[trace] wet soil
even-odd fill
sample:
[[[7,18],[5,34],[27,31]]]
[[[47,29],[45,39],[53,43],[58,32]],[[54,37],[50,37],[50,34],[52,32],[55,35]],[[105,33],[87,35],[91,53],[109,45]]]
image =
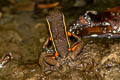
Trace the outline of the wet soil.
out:
[[[44,52],[43,47],[42,49],[43,44],[48,37],[49,33],[48,32],[47,25],[45,20],[45,16],[48,12],[48,10],[44,9],[39,9],[42,10],[38,13],[40,14],[35,14],[34,10],[28,8],[27,10],[23,8],[16,8],[17,3],[11,4],[6,6],[6,5],[0,5],[1,6],[2,6],[0,10],[0,64],[1,64],[4,59],[6,55],[11,55],[10,59],[8,59],[7,63],[4,65],[0,65],[0,76],[0,80],[120,80],[120,39],[95,39],[97,38],[91,39],[82,39],[86,45],[84,47],[82,51],[75,61],[72,61],[68,63],[63,65],[58,69],[54,71],[44,72],[44,69],[48,67],[49,66],[44,66],[44,62],[43,62],[41,54]],[[113,0],[109,0],[101,1],[104,3],[99,5],[100,0],[94,0],[94,3],[89,3],[89,4],[83,0],[79,0],[84,3],[84,5],[80,3],[82,2],[77,3],[79,2],[74,3],[75,5],[74,7],[73,5],[73,11],[71,11],[70,6],[71,5],[67,5],[67,7],[62,9],[66,17],[66,21],[68,25],[73,21],[76,19],[86,11],[89,10],[97,10],[98,12],[103,11],[108,8],[117,6],[120,4],[119,0],[111,1]],[[7,3],[8,4],[8,1],[10,1],[9,3],[14,0],[8,0]],[[64,3],[60,4],[64,7]],[[103,4],[108,4],[104,6],[103,5]],[[77,11],[75,10],[74,10],[76,7]],[[80,5],[81,4],[81,6],[77,6]]]

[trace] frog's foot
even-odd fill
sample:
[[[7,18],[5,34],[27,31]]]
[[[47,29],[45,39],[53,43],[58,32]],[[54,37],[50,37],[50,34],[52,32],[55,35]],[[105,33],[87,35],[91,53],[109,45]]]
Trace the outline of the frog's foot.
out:
[[[52,58],[52,56],[45,56],[43,59],[45,63],[51,66],[54,66],[59,67],[60,66],[59,62],[57,60]]]
[[[68,65],[66,64],[72,61],[72,60],[70,56],[65,57],[67,58],[62,58],[57,60],[56,62],[58,63],[57,65],[53,64],[55,65],[52,64],[51,66],[49,62],[49,67],[48,67],[44,70],[45,74],[48,74],[54,71],[58,71],[66,67],[63,66]]]

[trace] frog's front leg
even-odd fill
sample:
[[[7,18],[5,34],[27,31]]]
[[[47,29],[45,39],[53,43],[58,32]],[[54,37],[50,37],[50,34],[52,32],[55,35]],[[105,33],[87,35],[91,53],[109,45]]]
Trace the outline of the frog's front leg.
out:
[[[78,35],[72,34],[70,35],[73,36],[76,40],[77,38],[77,42],[75,42],[72,46],[72,52],[71,57],[74,61],[78,55],[79,55],[82,50],[82,49],[84,46],[84,44],[80,37],[76,36]]]
[[[43,46],[43,49],[45,49],[51,40],[49,39],[51,38],[46,38],[48,39],[44,42]]]
[[[48,39],[47,37],[47,39],[43,45],[43,49],[45,49],[46,53],[52,53],[53,51],[53,46],[49,45],[52,43],[51,38],[50,36]],[[50,46],[50,47],[49,48],[49,46]]]

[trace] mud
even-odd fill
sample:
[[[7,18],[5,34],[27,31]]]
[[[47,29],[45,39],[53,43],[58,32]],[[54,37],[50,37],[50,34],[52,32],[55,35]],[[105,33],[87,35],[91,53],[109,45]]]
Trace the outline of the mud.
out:
[[[46,22],[45,20],[45,16],[48,12],[48,9],[39,9],[41,10],[39,14],[35,14],[34,9],[29,9],[29,7],[24,10],[24,8],[20,9],[21,8],[16,7],[17,3],[9,3],[12,1],[16,1],[14,0],[7,0],[6,4],[0,5],[1,6],[0,11],[0,64],[2,64],[3,61],[6,55],[11,55],[10,59],[7,59],[5,64],[0,66],[0,80],[120,80],[120,39],[99,39],[93,38],[95,39],[81,39],[84,41],[85,45],[82,51],[75,61],[72,61],[63,65],[58,69],[53,71],[44,72],[44,69],[46,69],[50,66],[43,65],[45,64],[42,59],[42,55],[41,55],[44,51],[42,47],[46,39],[47,39],[49,35]],[[66,22],[68,25],[73,21],[79,17],[79,15],[82,15],[86,10],[95,9],[93,10],[103,11],[108,8],[118,6],[120,2],[116,0],[115,1],[109,0],[101,1],[104,3],[99,5],[100,1],[101,0],[92,0],[94,1],[93,5],[92,3],[88,3],[83,0],[80,1],[84,3],[84,5],[78,6],[78,5],[82,3],[69,3],[74,7],[73,10],[77,5],[77,11],[75,10],[71,11],[71,5],[67,5],[67,7],[62,9],[66,17]],[[62,6],[65,7],[64,3],[62,3]],[[68,0],[65,1],[66,4]],[[106,5],[102,6],[104,5],[102,4],[108,4]]]

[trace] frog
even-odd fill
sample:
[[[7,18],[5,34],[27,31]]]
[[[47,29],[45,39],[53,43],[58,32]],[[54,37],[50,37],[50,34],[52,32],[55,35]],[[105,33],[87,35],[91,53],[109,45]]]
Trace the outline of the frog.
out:
[[[67,27],[65,22],[65,18],[63,13],[61,11],[57,10],[58,11],[53,11],[49,13],[49,14],[46,18],[46,20],[47,22],[50,35],[50,36],[45,42],[43,46],[44,51],[45,50],[43,58],[44,63],[50,66],[54,66],[58,68],[62,65],[64,65],[64,64],[69,62],[73,60],[76,60],[77,57],[81,52],[84,46],[84,42],[81,39],[81,38],[76,35],[71,33],[72,32],[67,31]],[[69,38],[75,39],[75,41],[73,41]]]

